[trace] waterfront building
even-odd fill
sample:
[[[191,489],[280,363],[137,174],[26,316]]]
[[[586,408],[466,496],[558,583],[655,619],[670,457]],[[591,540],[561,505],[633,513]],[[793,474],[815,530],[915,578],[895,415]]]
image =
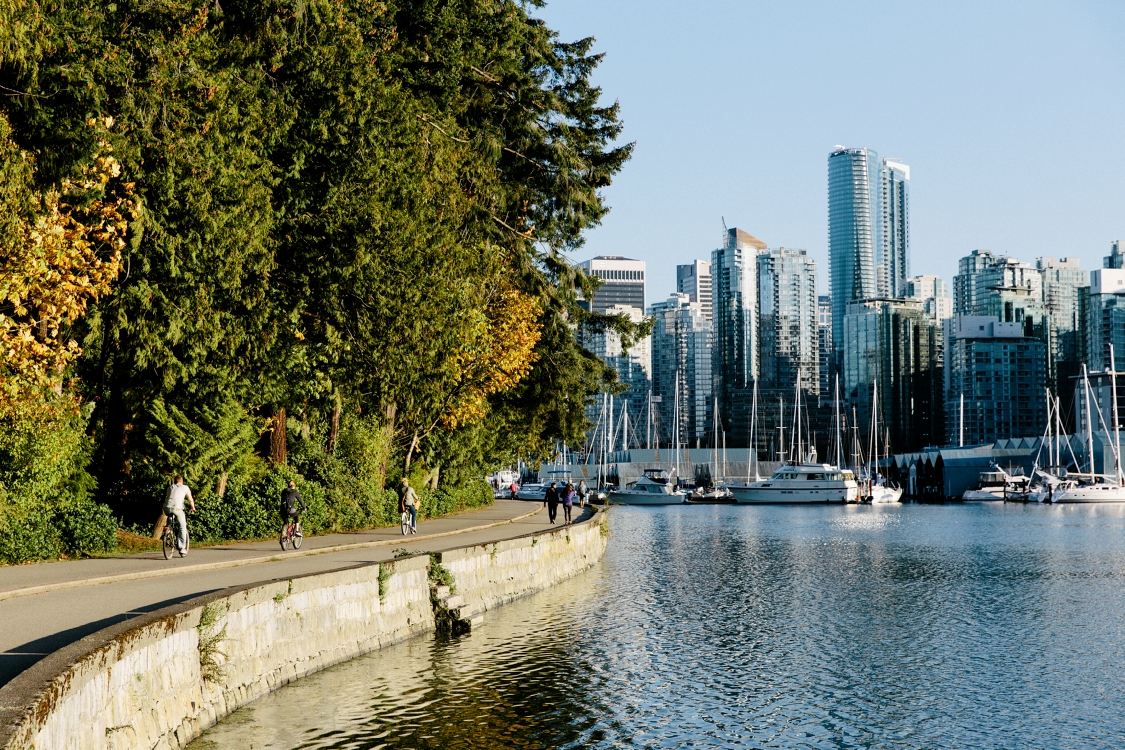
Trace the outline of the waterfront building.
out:
[[[828,212],[830,283],[830,295],[832,299],[832,339],[837,350],[836,359],[844,345],[843,323],[848,303],[854,300],[874,298],[878,295],[876,276],[876,243],[881,237],[880,194],[881,171],[877,154],[873,151],[837,146],[828,157]]]
[[[692,302],[700,303],[704,315],[709,321],[713,319],[711,261],[697,259],[689,264],[677,265],[677,292],[687,294]]]
[[[881,162],[881,178],[880,182],[881,256],[878,262],[882,267],[880,296],[895,298],[908,296],[905,291],[905,282],[909,275],[909,229],[908,218],[910,167],[894,159],[884,158]]]
[[[759,379],[762,388],[792,390],[799,374],[802,380],[800,386],[804,392],[817,396],[820,392],[818,341],[818,315],[816,263],[804,250],[777,248],[757,255],[759,347]]]
[[[711,441],[712,383],[712,324],[703,313],[702,304],[691,300],[688,294],[674,293],[665,301],[653,304],[649,309],[654,325],[652,336],[652,394],[655,407],[660,445],[672,446],[676,413],[680,414],[680,439],[683,446],[693,446]]]
[[[935,275],[921,275],[905,279],[902,297],[921,300],[926,313],[939,322],[953,317],[953,300],[949,295],[948,283],[943,279]]]
[[[1053,348],[1049,353],[1054,365],[1054,387],[1060,395],[1066,392],[1073,378],[1080,374],[1081,364],[1085,362],[1087,346],[1086,342],[1089,295],[1089,273],[1081,268],[1079,259],[1074,257],[1053,258],[1041,257],[1035,262],[1041,273],[1043,301],[1050,318],[1052,329],[1050,340]],[[1069,423],[1064,426],[1069,430],[1073,425]]]
[[[603,283],[588,306],[594,312],[603,313],[615,305],[629,306],[643,311],[646,307],[645,286],[646,265],[644,261],[630,259],[619,256],[599,256],[578,264],[587,273],[600,279]]]
[[[713,286],[713,321],[712,368],[713,392],[718,399],[723,422],[730,426],[736,445],[743,445],[748,434],[751,400],[749,395],[753,382],[758,376],[758,306],[757,255],[767,244],[739,228],[729,228],[723,246],[712,251],[711,267]]]
[[[819,384],[819,390],[822,397],[833,398],[833,387],[835,369],[832,365],[833,361],[832,330],[832,316],[831,297],[827,295],[820,295],[817,299],[817,333]]]
[[[635,415],[645,407],[651,384],[652,364],[652,340],[650,336],[633,343],[629,350],[625,351],[619,334],[611,329],[598,333],[585,332],[581,335],[580,343],[617,372],[618,381],[628,387],[618,398],[628,399]],[[611,315],[624,315],[635,324],[645,319],[642,309],[626,305],[614,305],[601,312]],[[587,407],[587,416],[593,421],[597,421],[599,405]]]
[[[943,381],[944,344],[940,322],[927,314],[920,299],[873,299],[849,302],[843,327],[847,343],[842,357],[844,394],[849,406],[854,406],[862,435],[868,435],[874,387],[879,385],[879,426],[889,432],[892,450],[914,450],[940,442],[944,431],[943,412]]]
[[[1086,362],[1090,371],[1102,371],[1115,365],[1117,370],[1125,369],[1125,268],[1106,267],[1091,272],[1088,302]],[[1112,343],[1116,361],[1110,364],[1109,353]]]
[[[977,316],[961,315],[954,318],[947,356],[950,386],[945,403],[946,438],[948,445],[960,445],[961,437],[963,395],[963,445],[975,445],[1010,438],[1039,436],[1043,434],[1046,420],[1044,363],[1047,348],[1037,336],[1027,334],[1026,327],[1021,321],[1004,321],[993,315]]]

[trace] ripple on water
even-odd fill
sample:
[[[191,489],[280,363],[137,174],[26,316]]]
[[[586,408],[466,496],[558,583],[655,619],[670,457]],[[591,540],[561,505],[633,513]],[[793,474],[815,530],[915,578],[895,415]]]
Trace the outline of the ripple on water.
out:
[[[736,748],[1125,747],[1123,580],[1125,576],[1125,508],[1058,508],[986,504],[963,506],[614,508],[611,546],[603,563],[574,580],[487,614],[485,625],[464,638],[417,638],[301,680],[238,711],[194,743],[193,748]]]

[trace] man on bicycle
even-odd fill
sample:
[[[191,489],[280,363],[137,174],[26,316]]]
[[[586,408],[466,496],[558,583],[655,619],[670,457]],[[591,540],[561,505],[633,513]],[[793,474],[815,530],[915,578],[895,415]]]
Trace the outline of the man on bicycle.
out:
[[[292,523],[299,523],[299,514],[307,509],[299,492],[296,488],[295,481],[289,480],[287,488],[282,491],[281,496],[281,506],[280,510],[284,526]]]
[[[176,528],[176,544],[178,552],[181,558],[187,555],[187,525],[184,510],[184,503],[186,499],[190,505],[191,513],[195,513],[194,499],[189,487],[185,485],[182,476],[175,476],[174,483],[169,486],[164,503],[164,512],[166,516],[174,517],[177,523]]]
[[[411,533],[416,533],[418,496],[414,489],[409,486],[408,478],[402,478],[402,488],[400,494],[400,498],[399,509],[400,513],[410,512],[411,517]]]

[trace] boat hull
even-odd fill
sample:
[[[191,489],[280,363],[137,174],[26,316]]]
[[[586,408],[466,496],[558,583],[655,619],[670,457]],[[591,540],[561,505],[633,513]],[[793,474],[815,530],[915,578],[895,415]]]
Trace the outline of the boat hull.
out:
[[[1061,492],[1057,492],[1051,500],[1052,504],[1073,503],[1125,503],[1125,488],[1113,485],[1092,485],[1075,487]]]
[[[876,488],[871,501],[872,504],[896,504],[900,502],[902,490],[894,488]]]
[[[966,490],[962,496],[962,500],[968,502],[995,501],[1004,501],[1004,496],[1003,491],[996,492],[988,490]]]
[[[801,490],[776,487],[764,488],[760,487],[730,487],[736,503],[742,504],[843,504],[848,502],[848,488],[830,489]],[[855,502],[854,495],[851,501]]]

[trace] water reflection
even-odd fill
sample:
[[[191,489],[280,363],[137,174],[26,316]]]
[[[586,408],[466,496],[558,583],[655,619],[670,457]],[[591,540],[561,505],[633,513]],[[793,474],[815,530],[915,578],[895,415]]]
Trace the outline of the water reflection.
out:
[[[1110,747],[1125,744],[1119,720],[1125,706],[1122,660],[1125,508],[1054,508],[985,504],[972,506],[615,508],[610,552],[597,568],[554,589],[488,614],[484,627],[458,640],[418,639],[306,678],[239,711],[195,743],[194,748],[240,748],[881,747]]]

